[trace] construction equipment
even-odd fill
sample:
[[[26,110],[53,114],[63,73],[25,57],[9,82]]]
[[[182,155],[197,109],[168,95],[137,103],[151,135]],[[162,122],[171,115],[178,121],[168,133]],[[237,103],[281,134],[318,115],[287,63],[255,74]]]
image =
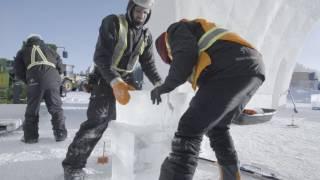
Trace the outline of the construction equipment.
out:
[[[62,78],[62,85],[67,92],[71,91],[76,89],[76,85],[75,74],[73,72],[74,65],[63,64],[64,69],[63,72],[64,72]]]
[[[62,84],[64,88],[66,91],[67,92],[78,90],[81,91],[83,90],[83,82],[87,80],[87,76],[86,75],[74,73],[74,65],[67,64],[63,64],[64,66],[64,72],[62,78]]]
[[[25,103],[26,101],[26,88],[25,84],[21,81],[16,79],[14,75],[13,68],[13,60],[6,59],[4,58],[0,58],[0,104],[6,104],[11,103],[18,104]]]
[[[9,96],[9,92],[10,80],[9,73],[7,69],[7,64],[5,59],[0,59],[0,103],[7,103],[8,98]]]
[[[63,73],[61,77],[62,81],[61,93],[62,95],[66,95],[67,92],[74,91],[78,89],[80,90],[79,88],[81,84],[85,79],[86,81],[86,76],[84,75],[74,73],[74,67],[76,66],[69,64],[63,64]],[[64,58],[68,58],[68,53],[65,49],[65,47],[61,47],[51,43],[47,44],[49,47],[56,51],[58,51],[59,47],[63,49],[62,53],[62,57]]]

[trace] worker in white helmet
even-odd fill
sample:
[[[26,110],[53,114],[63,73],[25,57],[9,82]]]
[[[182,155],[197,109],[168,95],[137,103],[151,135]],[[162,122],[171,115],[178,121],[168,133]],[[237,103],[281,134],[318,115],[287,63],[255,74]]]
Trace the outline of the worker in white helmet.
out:
[[[144,27],[151,15],[151,8],[154,2],[153,0],[129,0],[126,14],[115,15],[113,14],[104,18],[100,27],[98,39],[94,55],[94,69],[93,74],[89,80],[91,95],[87,113],[87,120],[83,122],[73,141],[70,145],[67,152],[66,157],[62,163],[64,170],[64,176],[65,180],[81,180],[85,179],[85,174],[83,170],[92,151],[104,132],[107,128],[110,121],[116,119],[116,102],[125,105],[129,102],[130,98],[129,90],[136,89],[131,77],[138,63],[140,63],[142,70],[154,86],[161,83],[161,79],[155,67],[153,49],[153,41],[150,31]]]
[[[27,104],[23,126],[24,135],[21,140],[25,143],[31,144],[38,142],[39,135],[38,131],[39,115],[39,110],[40,104],[43,99],[52,118],[51,120],[52,124],[54,137],[56,141],[64,141],[67,136],[67,130],[65,126],[65,119],[62,107],[62,103],[60,95],[60,90],[61,80],[60,76],[63,72],[63,65],[60,57],[55,50],[51,48],[45,43],[40,35],[36,34],[30,34],[26,39],[22,48],[18,52],[15,58],[14,69],[16,77],[26,83],[27,87]]]

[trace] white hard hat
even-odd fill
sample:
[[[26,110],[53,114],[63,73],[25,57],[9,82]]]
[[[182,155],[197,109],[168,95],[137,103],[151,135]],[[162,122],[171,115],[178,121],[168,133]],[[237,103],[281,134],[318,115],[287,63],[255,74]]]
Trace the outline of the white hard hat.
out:
[[[154,3],[154,0],[132,0],[135,4],[148,9],[151,9]]]
[[[33,34],[29,34],[26,39],[27,40],[34,37],[39,39],[42,40],[43,40],[41,35],[32,33]]]

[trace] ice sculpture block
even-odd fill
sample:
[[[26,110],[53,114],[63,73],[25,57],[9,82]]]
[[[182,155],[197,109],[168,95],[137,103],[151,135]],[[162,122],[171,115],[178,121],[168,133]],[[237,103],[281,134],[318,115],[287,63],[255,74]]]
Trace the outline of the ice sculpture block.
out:
[[[192,95],[187,93],[174,93],[162,96],[162,103],[158,105],[153,105],[150,98],[150,91],[138,91],[134,92],[131,92],[131,101],[125,106],[117,104],[117,120],[110,123],[110,127],[112,135],[111,143],[112,155],[112,180],[144,180],[157,179],[160,172],[160,167],[162,162],[168,154],[170,149],[171,140],[176,129],[180,116],[186,109]]]
[[[320,110],[320,94],[312,94],[311,97],[311,105],[313,110]]]

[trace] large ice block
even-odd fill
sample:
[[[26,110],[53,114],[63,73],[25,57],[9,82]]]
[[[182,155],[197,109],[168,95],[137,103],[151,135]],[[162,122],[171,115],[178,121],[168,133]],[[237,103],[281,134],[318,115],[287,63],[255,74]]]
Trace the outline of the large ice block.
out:
[[[194,93],[180,93],[174,92],[167,94],[162,95],[162,102],[158,105],[153,105],[150,96],[150,91],[135,91],[131,92],[131,99],[127,105],[121,105],[117,103],[117,122],[128,123],[126,124],[141,126],[158,126],[165,130],[169,126],[175,128],[176,123],[182,112],[186,109],[189,102]]]
[[[180,117],[187,107],[193,93],[177,93],[175,92],[162,96],[162,103],[158,105],[153,105],[150,98],[150,91],[137,91],[135,92],[131,92],[131,101],[125,106],[117,104],[117,120],[110,123],[110,127],[112,135],[111,143],[112,155],[112,180],[144,180],[157,179],[160,171],[160,166],[162,162],[168,154],[170,149],[171,140],[176,129]]]
[[[157,126],[142,126],[132,125],[124,123],[113,122],[111,123],[112,135],[112,180],[144,180],[157,179],[159,175],[161,163],[169,151],[170,145],[170,136],[168,133]]]

